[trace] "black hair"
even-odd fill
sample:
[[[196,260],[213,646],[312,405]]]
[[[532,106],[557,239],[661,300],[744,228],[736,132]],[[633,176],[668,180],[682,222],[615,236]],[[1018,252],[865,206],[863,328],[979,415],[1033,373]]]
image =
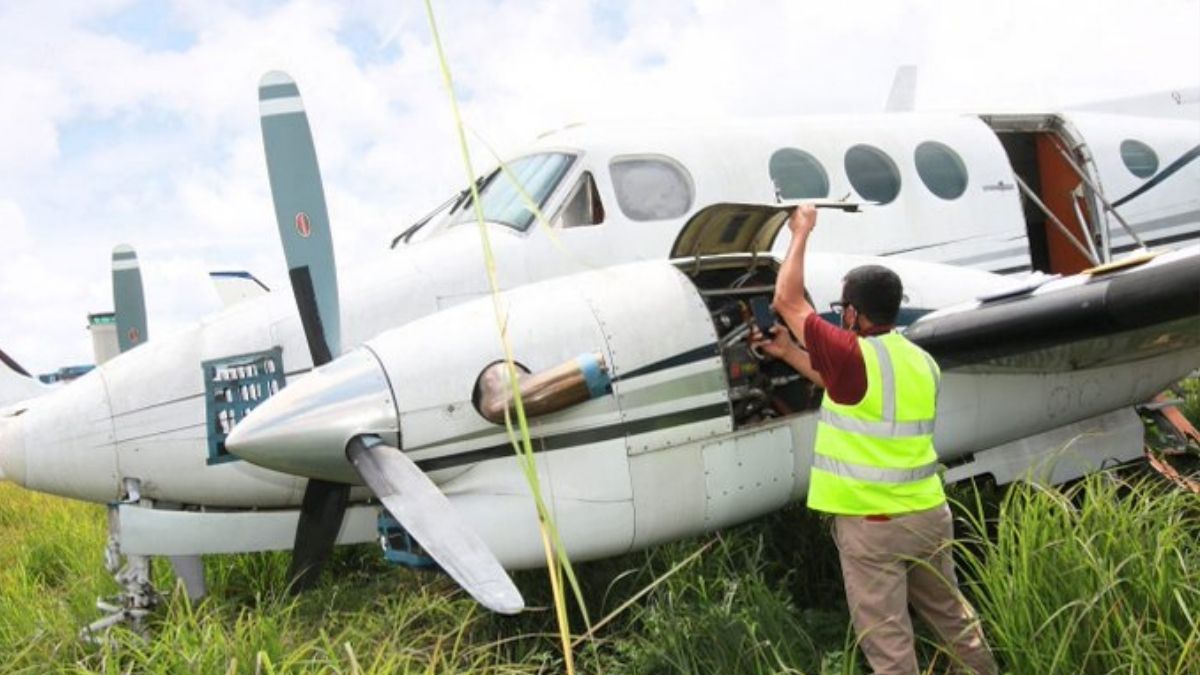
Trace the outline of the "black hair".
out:
[[[842,300],[853,307],[876,325],[890,325],[895,323],[903,295],[902,283],[898,275],[886,267],[879,265],[865,265],[850,270],[843,279],[843,291]]]

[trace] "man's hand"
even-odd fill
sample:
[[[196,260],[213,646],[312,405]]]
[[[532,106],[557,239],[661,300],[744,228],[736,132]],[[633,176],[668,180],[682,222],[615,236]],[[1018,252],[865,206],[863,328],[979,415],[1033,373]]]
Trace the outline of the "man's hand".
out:
[[[788,226],[794,238],[801,235],[806,236],[815,228],[817,211],[814,205],[810,204],[800,204],[793,210],[789,219]]]
[[[782,325],[777,324],[771,328],[772,337],[768,339],[763,336],[756,327],[751,330],[751,350],[758,350],[785,363],[822,388],[826,387],[822,377],[813,367],[808,352],[793,340],[787,328]]]
[[[791,339],[787,329],[783,325],[776,324],[771,329],[772,334],[769,338],[765,336],[755,327],[751,334],[751,346],[774,358],[786,361],[788,353],[796,349],[796,345]]]

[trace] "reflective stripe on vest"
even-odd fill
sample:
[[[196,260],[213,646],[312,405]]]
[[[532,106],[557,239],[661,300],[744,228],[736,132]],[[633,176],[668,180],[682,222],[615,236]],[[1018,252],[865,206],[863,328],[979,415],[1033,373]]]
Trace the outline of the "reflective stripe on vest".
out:
[[[893,438],[929,435],[934,432],[934,420],[926,420],[911,422],[882,421],[878,422],[868,421],[841,415],[829,409],[823,408],[819,412],[820,421],[843,431],[884,438]]]
[[[840,461],[820,454],[815,454],[813,463],[813,467],[841,476],[871,482],[901,483],[918,481],[937,474],[938,462],[933,462],[920,467],[909,469],[895,469],[867,466]]]

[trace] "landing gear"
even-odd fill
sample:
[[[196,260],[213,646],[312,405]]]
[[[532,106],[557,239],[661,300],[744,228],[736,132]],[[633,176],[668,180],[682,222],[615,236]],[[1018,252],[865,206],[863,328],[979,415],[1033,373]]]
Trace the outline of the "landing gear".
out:
[[[109,504],[108,509],[108,538],[105,550],[105,567],[113,575],[121,590],[117,595],[98,599],[95,606],[105,615],[81,630],[80,637],[84,640],[96,643],[102,641],[103,636],[112,626],[124,624],[140,635],[145,635],[145,618],[162,603],[162,596],[152,586],[150,557],[139,555],[122,555],[120,548],[118,504]],[[136,486],[130,494],[136,500]]]

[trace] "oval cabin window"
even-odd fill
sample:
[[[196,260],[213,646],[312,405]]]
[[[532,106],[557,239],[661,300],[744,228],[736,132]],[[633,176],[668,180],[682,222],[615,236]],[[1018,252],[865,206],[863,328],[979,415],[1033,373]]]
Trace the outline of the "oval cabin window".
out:
[[[1154,150],[1146,144],[1140,141],[1130,139],[1122,142],[1120,146],[1120,151],[1123,162],[1131,173],[1140,178],[1148,178],[1156,173],[1158,169],[1158,159]]]
[[[886,204],[891,202],[898,196],[900,189],[900,176],[895,162],[883,151],[870,145],[860,144],[852,147],[845,153],[845,168],[847,176],[854,190],[865,200]]]
[[[919,144],[915,151],[914,159],[917,172],[922,181],[931,192],[942,199],[950,200],[957,199],[965,192],[968,180],[965,164],[954,150],[944,144],[932,140]]]
[[[826,171],[817,159],[809,153],[793,148],[782,148],[773,153],[769,161],[769,173],[775,187],[777,197],[784,199],[797,199],[826,198],[829,193],[829,181]]]

